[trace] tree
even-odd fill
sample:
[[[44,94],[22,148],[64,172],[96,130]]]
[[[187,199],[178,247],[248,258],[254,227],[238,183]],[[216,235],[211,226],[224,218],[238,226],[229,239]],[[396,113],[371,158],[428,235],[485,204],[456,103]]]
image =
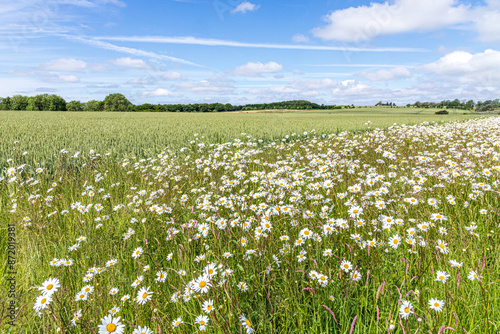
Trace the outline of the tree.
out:
[[[19,95],[15,95],[11,98],[10,103],[10,109],[13,110],[26,110],[26,108],[28,104],[28,98],[25,96]]]
[[[10,107],[11,101],[10,97],[5,97],[7,98],[0,98],[0,110],[10,110]]]
[[[46,106],[44,110],[55,111],[66,111],[66,101],[61,97],[57,95],[53,94],[46,97]]]
[[[84,104],[79,101],[75,100],[73,100],[66,104],[67,111],[83,111],[85,106]]]
[[[101,101],[95,100],[91,100],[87,102],[86,102],[84,107],[84,111],[103,111],[104,105],[105,104]]]
[[[104,111],[131,111],[133,107],[132,103],[122,94],[118,93],[113,93],[115,94],[109,94],[104,100]]]
[[[28,103],[26,107],[26,110],[33,111],[40,111],[45,110],[46,105],[46,101],[47,95],[45,94],[46,95],[39,94],[39,95],[28,97]]]

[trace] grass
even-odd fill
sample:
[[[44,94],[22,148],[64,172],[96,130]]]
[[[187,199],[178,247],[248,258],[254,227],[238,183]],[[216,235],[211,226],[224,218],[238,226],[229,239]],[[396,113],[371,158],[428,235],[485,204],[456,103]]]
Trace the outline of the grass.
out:
[[[375,115],[368,111],[362,115],[310,111],[290,114],[206,115],[148,114],[61,114],[18,114],[1,123],[8,139],[1,148],[6,167],[14,167],[0,183],[0,221],[16,224],[17,313],[16,328],[8,325],[5,310],[0,306],[0,328],[9,333],[97,333],[103,318],[116,304],[127,334],[139,326],[146,326],[156,333],[197,333],[196,316],[207,314],[209,333],[249,333],[246,318],[257,333],[448,333],[451,328],[458,333],[497,333],[500,291],[498,167],[500,137],[498,118],[493,117],[439,125],[393,126],[384,130],[369,130],[366,121],[371,120],[371,128],[423,121],[452,119],[453,115],[439,117],[432,115]],[[33,308],[43,282],[56,277],[61,285],[39,318]],[[190,291],[187,287],[199,286],[211,262],[218,273],[209,279],[209,291]],[[153,292],[151,299],[140,305],[132,300],[141,287]],[[85,301],[75,301],[75,296],[87,284],[95,290]],[[445,303],[440,313],[428,307],[431,297]],[[72,259],[72,265],[50,266],[52,259]],[[206,314],[201,308],[204,302],[212,300],[216,310]],[[86,283],[83,277],[92,268],[103,268]],[[5,275],[2,275],[0,297],[7,302]],[[0,247],[6,249],[6,225],[2,223]],[[441,270],[450,275],[445,284],[436,280]],[[165,283],[154,280],[161,271],[167,273]],[[466,278],[472,270],[480,276],[480,281]],[[131,286],[141,274],[144,278],[137,289]],[[348,260],[352,268],[342,271],[341,262]],[[451,267],[450,259],[462,264],[459,269]],[[83,316],[70,324],[79,308]],[[124,303],[119,299],[127,293],[132,298]],[[411,302],[408,319],[403,305]],[[118,295],[109,295],[110,288],[119,288]],[[6,252],[0,252],[2,263],[6,264]],[[179,316],[185,323],[173,327]],[[169,139],[156,131],[167,131]],[[85,152],[73,158],[75,150]],[[131,256],[142,247],[137,258]],[[329,284],[320,283],[323,275]],[[12,139],[21,141],[13,146]]]
[[[78,150],[86,154],[91,150],[96,150],[102,153],[110,153],[116,157],[131,156],[148,157],[166,148],[181,148],[193,139],[193,134],[197,133],[210,143],[223,143],[241,137],[241,133],[246,133],[260,139],[272,141],[293,133],[302,134],[315,129],[317,134],[333,133],[341,131],[355,131],[369,129],[364,123],[371,121],[371,128],[387,127],[393,124],[414,124],[426,121],[433,122],[470,119],[478,116],[470,113],[451,115],[434,115],[432,110],[408,108],[360,108],[348,110],[302,111],[292,113],[250,114],[208,113],[204,114],[172,113],[98,113],[7,111],[0,111],[0,132],[2,136],[0,143],[0,168],[8,168],[7,160],[20,156],[24,151],[28,154],[22,160],[32,165],[49,168],[57,163],[55,156],[63,149],[74,155]]]

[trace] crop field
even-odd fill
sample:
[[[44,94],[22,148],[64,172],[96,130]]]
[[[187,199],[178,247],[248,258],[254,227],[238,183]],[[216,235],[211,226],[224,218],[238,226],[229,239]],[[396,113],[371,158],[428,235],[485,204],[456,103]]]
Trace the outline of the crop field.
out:
[[[158,154],[165,148],[178,149],[187,145],[195,133],[199,134],[206,143],[223,143],[240,137],[244,133],[265,141],[277,140],[294,133],[298,136],[302,136],[304,132],[315,130],[316,134],[328,134],[343,131],[363,131],[370,128],[387,127],[395,124],[414,124],[426,121],[434,122],[469,119],[478,116],[468,112],[460,112],[448,115],[434,115],[434,110],[407,108],[375,108],[323,111],[302,111],[290,113],[257,114],[207,113],[114,113],[92,112],[87,113],[61,112],[0,111],[0,168],[6,168],[10,166],[6,161],[11,158],[16,163],[51,169],[58,164],[59,151],[65,149],[71,156],[78,152],[83,155],[92,150],[103,154],[108,153],[115,157],[133,156],[145,158]]]
[[[357,108],[353,110],[234,114],[82,113],[0,112],[0,258],[3,267],[0,292],[0,329],[7,333],[294,333],[500,333],[500,117],[478,117],[472,114],[433,115],[434,110]],[[16,304],[13,319],[8,307],[13,300]]]

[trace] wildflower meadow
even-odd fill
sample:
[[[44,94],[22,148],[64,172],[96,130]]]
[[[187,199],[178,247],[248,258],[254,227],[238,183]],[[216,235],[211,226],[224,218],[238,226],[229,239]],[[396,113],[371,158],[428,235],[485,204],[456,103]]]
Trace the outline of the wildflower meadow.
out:
[[[133,154],[119,157],[95,147],[81,152],[59,150],[47,159],[67,168],[55,168],[32,161],[29,154],[3,159],[0,180],[1,247],[7,250],[7,223],[15,223],[16,293],[15,327],[8,324],[7,302],[0,311],[1,328],[7,333],[76,333],[113,334],[210,333],[499,333],[500,329],[500,180],[500,117],[485,117],[450,122],[365,128],[364,132],[341,131],[312,131],[284,134],[267,140],[244,132],[228,140],[211,141],[191,131],[183,144],[144,157]],[[9,300],[3,279],[0,298]],[[2,251],[2,262],[7,264],[7,253]]]

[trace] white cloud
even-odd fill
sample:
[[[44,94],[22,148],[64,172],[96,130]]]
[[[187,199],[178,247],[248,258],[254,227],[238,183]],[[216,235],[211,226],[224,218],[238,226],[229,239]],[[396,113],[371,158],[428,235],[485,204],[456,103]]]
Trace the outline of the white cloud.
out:
[[[56,83],[76,83],[80,82],[80,80],[77,76],[73,75],[50,75],[45,77],[44,76],[44,81]]]
[[[396,0],[390,3],[372,3],[368,6],[352,7],[334,11],[325,17],[328,25],[313,29],[312,32],[315,36],[325,40],[337,40],[347,42],[362,42],[370,40],[378,36],[418,31],[423,32],[430,31],[459,23],[464,23],[471,20],[471,14],[468,6],[459,4],[457,0]]]
[[[274,73],[278,72],[282,70],[282,65],[272,61],[267,63],[255,62],[249,62],[243,65],[237,67],[229,73],[236,75],[245,76],[260,76],[264,73]]]
[[[208,80],[194,81],[187,81],[176,83],[175,86],[179,89],[185,91],[191,92],[197,94],[223,94],[232,93],[236,88],[230,84],[226,82],[221,78],[213,78]]]
[[[81,60],[71,59],[57,59],[40,65],[41,69],[50,71],[71,72],[79,72],[85,70],[87,66],[86,62]]]
[[[309,37],[306,36],[302,34],[295,34],[292,38],[293,41],[297,43],[304,43],[309,42]]]
[[[247,1],[245,1],[240,4],[234,9],[232,11],[233,15],[235,13],[245,13],[248,11],[253,11],[257,10],[260,6],[261,5],[256,5],[251,3]]]
[[[174,71],[168,71],[161,75],[161,76],[162,79],[167,80],[176,80],[181,78],[182,77],[181,73]]]
[[[455,51],[444,56],[434,62],[423,65],[415,68],[416,70],[430,72],[444,79],[449,80],[457,81],[461,83],[474,84],[489,87],[493,85],[498,89],[500,84],[500,51],[488,49],[481,53],[472,54],[464,51]]]
[[[374,72],[368,72],[364,71],[357,74],[357,75],[368,79],[372,81],[386,81],[399,79],[408,78],[412,76],[411,72],[407,68],[403,67],[397,67],[390,69],[381,69]]]
[[[140,69],[145,69],[150,68],[143,60],[139,59],[135,59],[128,57],[122,57],[111,61],[111,63],[117,66],[124,67]]]
[[[93,72],[100,72],[109,71],[109,68],[101,64],[95,63],[90,63],[92,64],[88,64],[88,68]]]
[[[158,43],[171,44],[201,45],[208,46],[226,46],[233,47],[274,49],[295,50],[337,51],[346,52],[346,51],[363,52],[423,52],[427,50],[419,48],[395,47],[360,47],[338,46],[305,45],[291,44],[276,44],[254,43],[250,43],[227,40],[199,38],[190,36],[177,36],[172,37],[162,36],[103,36],[94,38],[97,40],[91,40],[96,44],[101,40],[128,42]],[[113,46],[108,49],[120,48],[111,44]],[[90,44],[89,40],[86,42]]]
[[[174,57],[163,55],[156,54],[156,53],[133,48],[125,47],[118,46],[113,44],[92,39],[88,39],[74,36],[66,35],[67,39],[82,43],[95,47],[133,55],[143,57],[147,57],[160,60],[167,60],[178,63],[200,67],[202,66],[186,60]]]
[[[170,91],[166,89],[160,88],[157,89],[149,92],[145,92],[141,94],[144,97],[175,97],[179,96],[179,94],[175,92]]]

